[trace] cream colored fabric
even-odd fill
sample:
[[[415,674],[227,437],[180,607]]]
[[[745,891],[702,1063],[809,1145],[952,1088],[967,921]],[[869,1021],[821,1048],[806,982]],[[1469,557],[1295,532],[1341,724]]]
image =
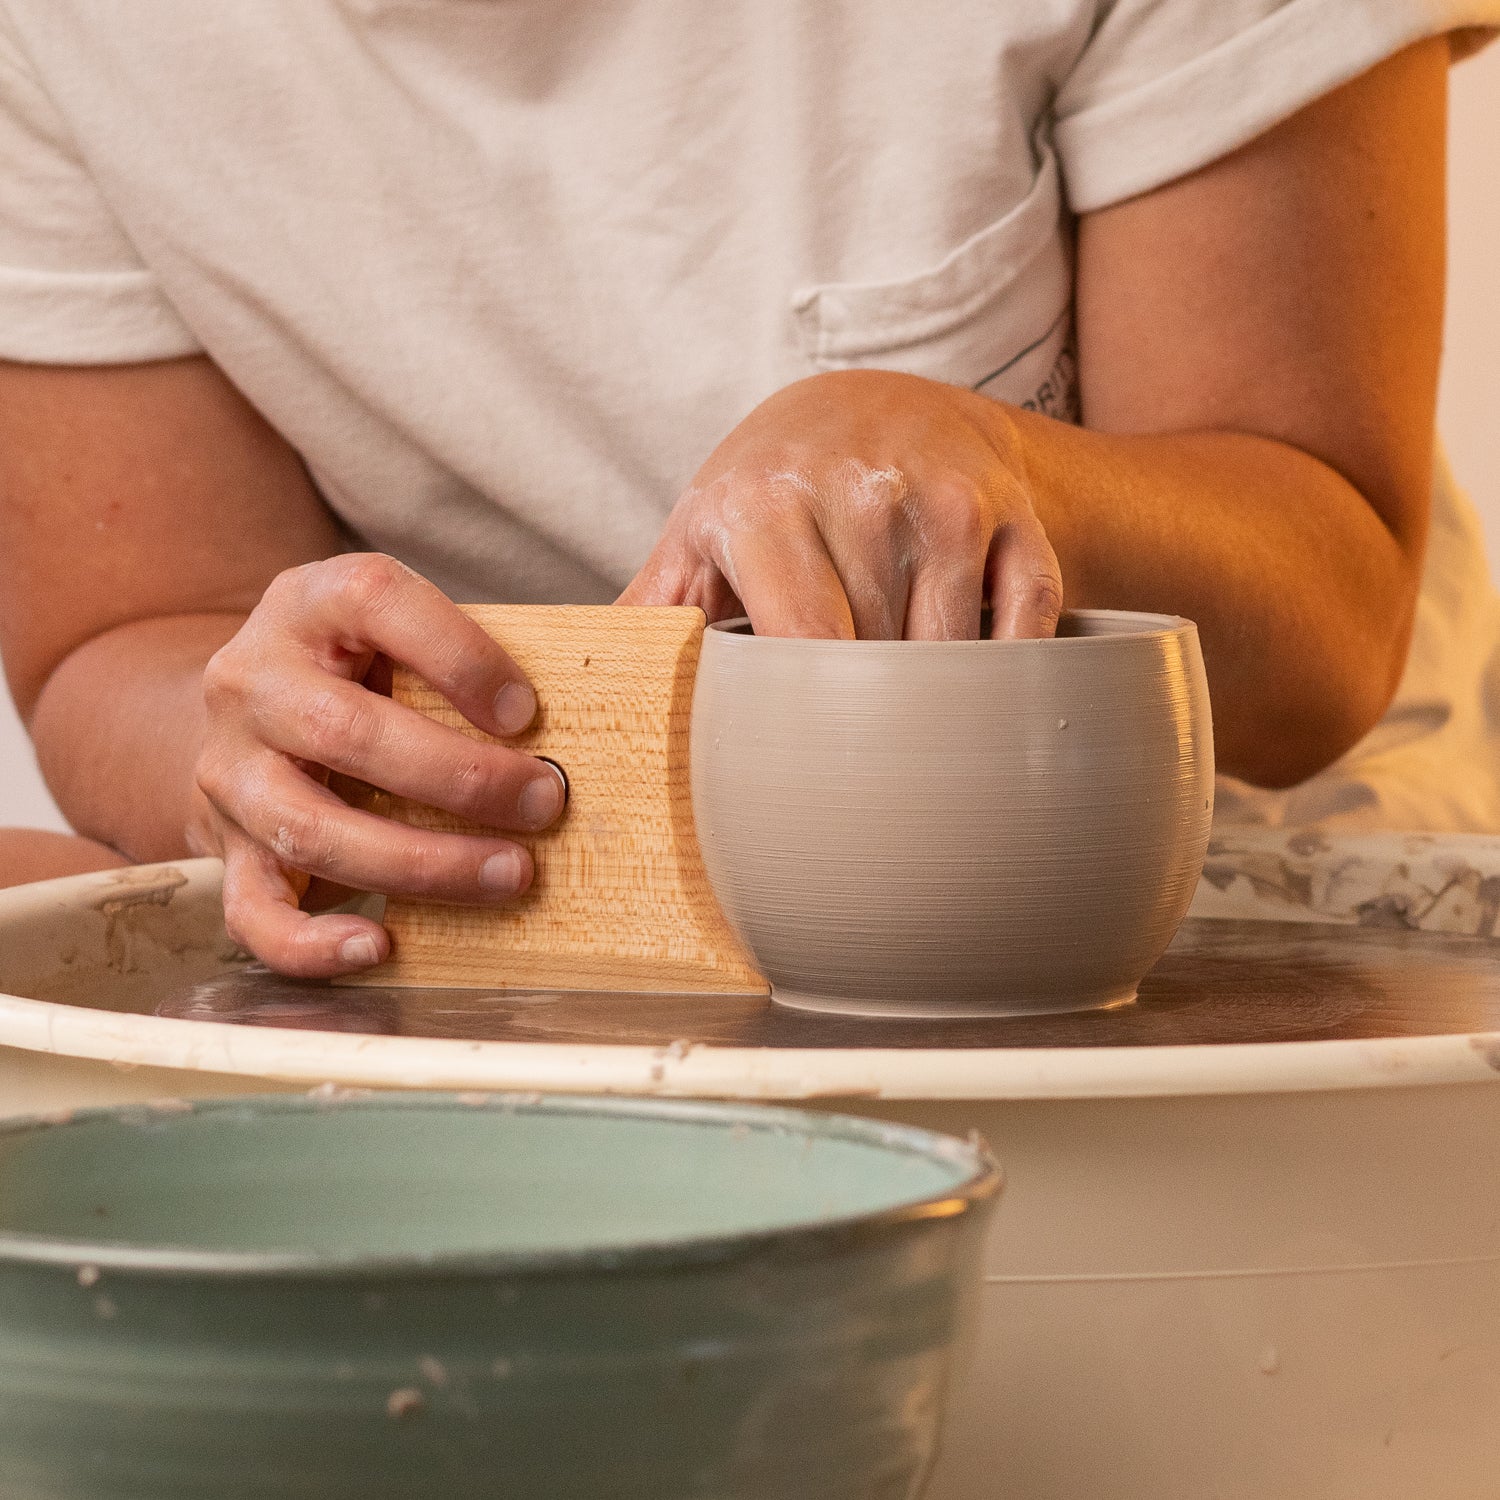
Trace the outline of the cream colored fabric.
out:
[[[29,0],[0,0],[0,357],[47,362],[123,362],[207,351],[301,452],[323,493],[359,540],[399,555],[463,599],[605,601],[627,581],[648,551],[677,493],[718,440],[768,393],[807,373],[854,364],[903,368],[1068,417],[1077,411],[1070,337],[1071,215],[1144,191],[1217,157],[1418,36],[1500,21],[1500,0],[864,0]],[[1452,581],[1482,568],[1444,489],[1437,532],[1455,537],[1425,602],[1410,702],[1454,704],[1475,694],[1476,600],[1447,600]],[[1437,826],[1494,813],[1495,793],[1452,801],[1452,767],[1436,778],[1412,753],[1431,733],[1359,763],[1429,781],[1375,801],[1391,815]],[[1241,816],[1274,817],[1288,802],[1227,798]],[[1416,734],[1409,713],[1389,733]]]

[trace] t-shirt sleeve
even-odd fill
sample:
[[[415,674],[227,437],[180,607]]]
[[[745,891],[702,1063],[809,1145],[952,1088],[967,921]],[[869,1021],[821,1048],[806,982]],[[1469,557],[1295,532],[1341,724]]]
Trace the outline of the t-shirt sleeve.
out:
[[[1070,204],[1077,213],[1093,210],[1160,186],[1232,151],[1304,106],[1420,38],[1463,31],[1467,41],[1500,24],[1500,0],[1104,0],[1088,43],[1056,95],[1054,141],[1063,169]]]
[[[4,22],[0,18],[0,358],[33,363],[106,364],[170,358],[196,352],[200,346],[133,247],[76,152],[67,129]]]

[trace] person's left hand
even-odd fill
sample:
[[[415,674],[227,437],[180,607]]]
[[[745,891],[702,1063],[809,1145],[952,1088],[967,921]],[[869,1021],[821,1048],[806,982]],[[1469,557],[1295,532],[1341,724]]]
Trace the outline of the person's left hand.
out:
[[[651,556],[619,599],[620,604],[698,604],[714,621],[745,612],[759,635],[879,639],[975,639],[984,606],[993,607],[993,637],[1052,636],[1062,607],[1063,586],[1057,557],[1033,508],[1016,427],[1005,406],[962,388],[899,373],[859,370],[817,375],[786,387],[758,406],[715,450],[678,502]]]

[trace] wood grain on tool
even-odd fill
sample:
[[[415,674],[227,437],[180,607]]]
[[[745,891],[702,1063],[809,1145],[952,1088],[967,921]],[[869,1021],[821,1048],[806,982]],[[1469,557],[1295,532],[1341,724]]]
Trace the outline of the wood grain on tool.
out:
[[[467,606],[467,613],[500,642],[530,679],[541,705],[532,728],[505,743],[559,763],[569,780],[569,803],[561,821],[541,834],[516,836],[534,854],[537,876],[529,893],[505,907],[470,907],[392,898],[385,914],[393,951],[387,963],[343,982],[350,984],[757,994],[768,990],[720,911],[707,881],[694,830],[688,769],[690,708],[705,618],[697,608]],[[487,738],[420,679],[398,667],[393,697],[476,739]],[[474,832],[473,825],[445,812],[396,797],[390,815],[419,827]]]

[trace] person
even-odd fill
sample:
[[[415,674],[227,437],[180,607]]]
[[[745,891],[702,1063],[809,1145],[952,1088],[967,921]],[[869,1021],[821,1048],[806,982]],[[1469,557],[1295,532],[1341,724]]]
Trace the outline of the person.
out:
[[[920,10],[879,0],[762,0],[704,8],[670,0],[169,0],[4,0],[0,15],[0,636],[10,682],[58,801],[79,833],[134,861],[222,853],[230,933],[278,970],[327,977],[378,962],[388,939],[366,916],[302,909],[310,880],[461,902],[512,900],[533,875],[517,833],[546,827],[564,807],[556,772],[505,744],[535,713],[530,685],[452,600],[690,603],[775,635],[974,638],[988,604],[997,637],[1047,636],[1065,604],[1177,612],[1198,621],[1210,678],[1225,817],[1450,827],[1492,823],[1500,809],[1485,682],[1497,627],[1472,514],[1434,467],[1433,421],[1442,311],[1445,69],[1500,22],[1498,0],[946,0]],[[494,831],[472,836],[406,829],[334,795],[332,775],[447,808]],[[379,689],[390,660],[416,669],[497,744],[480,744],[395,706]]]

